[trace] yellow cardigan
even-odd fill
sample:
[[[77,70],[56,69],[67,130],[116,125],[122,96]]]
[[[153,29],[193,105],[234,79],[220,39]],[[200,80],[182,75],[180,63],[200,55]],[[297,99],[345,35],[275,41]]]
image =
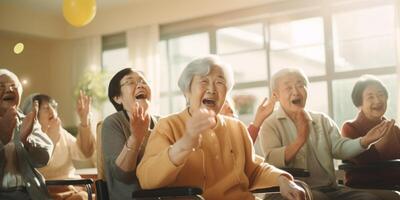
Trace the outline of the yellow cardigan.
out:
[[[268,164],[263,162],[262,158],[255,155],[251,140],[246,128],[243,123],[238,120],[220,115],[217,115],[217,124],[214,129],[204,133],[200,147],[195,151],[191,153],[185,163],[179,166],[175,166],[170,160],[168,155],[169,147],[182,137],[185,132],[185,122],[190,118],[187,109],[180,113],[171,115],[160,120],[150,137],[143,157],[137,168],[136,174],[143,189],[151,189],[172,186],[191,186],[203,188],[203,197],[208,200],[213,199],[238,199],[242,200],[251,199],[255,199],[249,191],[254,189],[274,186],[278,185],[277,179],[282,173],[291,178],[291,175]]]

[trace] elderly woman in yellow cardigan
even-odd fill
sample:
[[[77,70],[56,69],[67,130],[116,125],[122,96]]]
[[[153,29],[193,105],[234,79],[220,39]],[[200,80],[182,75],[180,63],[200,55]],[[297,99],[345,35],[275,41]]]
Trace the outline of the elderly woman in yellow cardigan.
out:
[[[235,199],[246,200],[255,198],[250,191],[254,189],[273,186],[280,186],[281,194],[288,199],[304,199],[304,191],[294,183],[291,175],[268,164],[263,162],[262,158],[255,155],[251,139],[245,125],[237,119],[226,117],[219,113],[227,95],[233,87],[233,73],[229,65],[223,62],[216,56],[211,55],[193,60],[182,72],[178,84],[186,99],[188,107],[179,113],[173,114],[160,120],[150,137],[143,157],[137,169],[137,174],[141,187],[145,189],[174,186],[191,186],[203,188],[204,199]]]

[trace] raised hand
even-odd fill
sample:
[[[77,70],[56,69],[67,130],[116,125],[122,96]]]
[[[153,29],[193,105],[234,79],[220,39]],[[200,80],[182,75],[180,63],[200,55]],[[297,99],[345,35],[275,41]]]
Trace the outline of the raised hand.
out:
[[[35,101],[33,102],[32,111],[26,115],[22,123],[20,132],[21,140],[25,143],[28,136],[32,133],[33,127],[35,122],[37,122],[37,115],[39,107],[38,101]]]
[[[378,142],[383,136],[389,132],[390,132],[394,125],[395,121],[393,119],[389,121],[385,120],[380,123],[370,130],[366,135],[361,138],[361,145],[365,148]]]
[[[277,99],[275,95],[271,95],[273,96],[270,99],[266,98],[263,101],[258,107],[256,113],[255,118],[253,122],[253,125],[259,128],[267,117],[273,112]]]
[[[7,144],[11,139],[13,134],[13,130],[16,126],[17,118],[17,109],[14,107],[12,107],[8,109],[2,117],[0,117],[0,137],[1,141],[3,144]]]
[[[304,143],[307,141],[309,133],[309,127],[307,115],[306,111],[303,109],[296,113],[293,120],[297,130],[297,139],[302,142]]]
[[[280,188],[280,192],[282,196],[286,199],[291,200],[304,200],[305,198],[305,193],[304,189],[299,186],[293,182],[293,181],[282,175],[278,177],[278,180]]]
[[[148,101],[144,99],[139,99],[141,100],[136,100],[136,102],[132,104],[131,111],[130,122],[132,134],[136,139],[137,141],[141,142],[147,133],[150,123],[150,117],[148,113],[149,102]]]
[[[216,124],[216,115],[214,111],[206,109],[207,108],[201,108],[197,110],[196,110],[192,113],[192,117],[186,122],[186,132],[185,136],[189,138],[191,142],[188,144],[189,148],[195,148],[199,145],[200,139],[201,134],[208,130],[213,128]]]
[[[90,118],[89,117],[89,116],[91,109],[90,107],[92,99],[88,96],[84,94],[82,90],[80,90],[80,92],[79,96],[77,100],[77,107],[76,105],[78,116],[79,114],[80,121],[82,126],[88,126]]]

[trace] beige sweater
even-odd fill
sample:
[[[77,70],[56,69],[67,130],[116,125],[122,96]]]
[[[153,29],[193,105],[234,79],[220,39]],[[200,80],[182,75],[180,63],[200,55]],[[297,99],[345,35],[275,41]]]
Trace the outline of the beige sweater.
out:
[[[253,189],[273,186],[277,186],[277,177],[284,173],[290,176],[289,174],[263,162],[262,158],[255,155],[251,139],[244,124],[235,119],[217,115],[217,124],[215,128],[203,134],[202,142],[199,149],[191,153],[185,163],[179,166],[175,166],[170,160],[168,154],[169,147],[182,137],[185,132],[185,123],[190,117],[186,109],[178,114],[174,114],[160,120],[150,137],[146,148],[144,156],[137,169],[137,175],[142,188],[147,189],[171,186],[191,186],[203,188],[203,195],[207,200],[214,199],[238,199],[242,200],[251,199],[255,199],[249,191]]]

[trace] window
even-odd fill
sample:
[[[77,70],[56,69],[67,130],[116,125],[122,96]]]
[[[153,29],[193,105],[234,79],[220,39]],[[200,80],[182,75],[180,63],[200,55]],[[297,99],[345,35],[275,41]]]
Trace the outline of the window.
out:
[[[106,71],[108,75],[108,79],[106,83],[106,88],[108,88],[108,84],[114,74],[129,64],[128,49],[126,46],[126,37],[124,32],[119,34],[111,35],[107,36],[103,36],[102,41],[102,69]],[[104,105],[102,110],[103,116],[107,116],[115,112],[114,106],[108,100]]]
[[[177,83],[181,72],[188,63],[193,59],[200,56],[205,55],[210,53],[209,41],[209,37],[208,33],[197,33],[191,35],[172,38],[167,41],[161,41],[160,45],[161,59],[162,66],[166,67],[162,70],[162,78],[161,82],[163,86],[161,86],[161,98],[160,115],[165,115],[176,112],[179,112],[184,109],[186,105],[186,101],[182,93],[178,87]]]
[[[231,94],[236,103],[240,119],[246,123],[250,122],[259,103],[270,94],[268,81],[272,74],[285,67],[300,67],[309,78],[307,109],[327,113],[335,120],[340,127],[345,120],[351,119],[357,114],[357,109],[352,105],[350,94],[353,85],[357,78],[364,74],[375,74],[387,85],[390,95],[387,116],[395,119],[397,108],[397,90],[395,86],[398,79],[396,73],[396,46],[394,1],[378,1],[372,3],[346,1],[336,2],[331,0],[316,6],[288,4],[293,6],[278,6],[279,9],[266,17],[260,12],[261,17],[251,16],[247,18],[251,21],[237,20],[241,23],[224,25],[225,13],[215,17],[220,23],[213,22],[206,28],[202,22],[196,33],[180,35],[191,31],[178,32],[183,30],[180,22],[176,38],[170,31],[162,41],[167,68],[169,73],[165,72],[164,94],[162,98],[163,105],[169,105],[164,114],[179,111],[184,107],[184,99],[176,86],[179,74],[183,67],[194,57],[210,53],[218,54],[224,60],[232,65],[235,77],[235,86]],[[206,21],[212,21],[209,17]]]
[[[270,33],[271,37],[270,42],[271,51],[270,55],[271,59],[271,75],[283,68],[290,67],[298,67],[304,70],[307,76],[325,75],[325,60],[324,45],[323,22],[322,17],[318,17],[314,18],[311,18],[270,25]]]
[[[335,63],[335,71],[345,71],[381,67],[394,66],[396,62],[395,33],[395,18],[394,7],[390,5],[381,6],[346,12],[340,12],[333,15],[333,32]]]

